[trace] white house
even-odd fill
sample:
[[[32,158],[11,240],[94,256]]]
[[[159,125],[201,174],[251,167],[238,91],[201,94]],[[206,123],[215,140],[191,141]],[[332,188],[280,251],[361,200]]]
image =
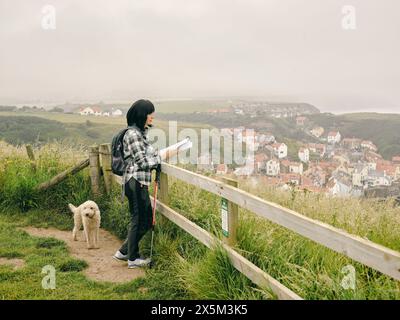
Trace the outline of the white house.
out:
[[[352,173],[352,182],[353,186],[362,187],[367,176],[368,176],[369,168],[368,164],[359,163],[361,164],[356,164],[354,165],[354,169]]]
[[[119,109],[114,110],[112,112],[112,116],[122,116],[123,114],[123,112]]]
[[[333,131],[329,132],[327,137],[328,143],[334,144],[336,143],[340,143],[341,139],[341,135],[339,131]]]
[[[308,163],[310,159],[310,153],[308,148],[303,148],[303,147],[299,149],[298,156],[300,160],[301,161],[305,163]]]
[[[392,183],[391,177],[385,174],[387,173],[383,172],[382,172],[374,170],[370,170],[368,173],[368,175],[365,179],[367,184],[371,187],[376,186],[390,186]]]
[[[92,115],[96,112],[90,107],[84,107],[86,108],[81,108],[79,112],[80,115],[86,115],[84,116],[91,115]]]
[[[105,116],[109,117],[110,116],[110,112],[108,111],[106,111],[102,113],[102,116]]]
[[[350,182],[344,179],[341,179],[336,177],[332,177],[330,181],[328,182],[327,187],[328,193],[333,196],[347,197],[351,195],[352,190],[352,186]]]
[[[275,155],[280,159],[287,157],[287,155],[288,149],[286,144],[282,143],[276,143],[272,145],[274,152]]]
[[[268,161],[267,160],[266,167],[266,174],[269,176],[275,176],[279,175],[280,171],[280,166],[279,161],[275,160],[276,159],[272,159]]]
[[[301,163],[294,162],[290,162],[289,169],[289,173],[294,173],[302,175],[303,173],[303,164]]]
[[[92,108],[94,112],[95,117],[96,116],[101,116],[102,114],[102,110],[98,107],[94,107]]]

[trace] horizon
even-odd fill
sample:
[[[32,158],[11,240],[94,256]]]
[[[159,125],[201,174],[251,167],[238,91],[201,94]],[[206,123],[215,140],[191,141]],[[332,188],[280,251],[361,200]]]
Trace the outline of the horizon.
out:
[[[323,109],[316,105],[307,101],[287,100],[276,100],[259,97],[184,97],[165,98],[159,97],[155,98],[149,97],[142,97],[148,99],[149,99],[155,103],[170,101],[227,101],[232,100],[263,101],[271,103],[307,103],[317,108],[322,113],[331,113],[335,115],[358,113],[398,114],[400,114],[400,108],[395,108],[396,110],[392,108],[363,108],[359,107],[349,108],[338,108],[335,110]],[[114,104],[124,104],[128,105],[140,98],[139,97],[128,100],[114,100],[100,99],[94,100],[69,99],[62,101],[44,101],[44,102],[32,100],[31,101],[11,103],[12,102],[4,103],[0,102],[0,106],[15,106],[19,108],[26,106],[31,107],[35,106],[40,107],[49,108],[66,104],[75,104],[79,105],[88,104],[93,104],[93,105],[102,103],[107,105]],[[202,111],[199,107],[198,111]]]
[[[6,46],[0,53],[0,104],[75,101],[132,101],[136,97],[151,97],[170,100],[179,97],[192,97],[201,100],[210,97],[263,97],[267,100],[310,103],[322,111],[335,113],[364,111],[400,113],[400,65],[398,61],[400,54],[399,36],[400,24],[397,14],[400,4],[397,0],[387,0],[383,6],[378,0],[353,0],[351,7],[345,0],[333,0],[323,3],[317,0],[252,0],[220,1],[170,0],[122,0],[117,3],[100,0],[95,5],[77,0],[62,1],[54,0],[50,6],[45,0],[32,1],[0,1],[0,39]]]

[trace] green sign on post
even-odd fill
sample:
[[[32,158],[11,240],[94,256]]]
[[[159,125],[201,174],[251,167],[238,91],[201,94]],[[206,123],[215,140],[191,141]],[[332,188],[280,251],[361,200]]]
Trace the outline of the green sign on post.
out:
[[[228,218],[228,200],[224,198],[222,198],[221,201],[221,210],[222,228],[223,234],[226,238],[227,237],[229,236],[229,232],[228,225],[229,227]]]

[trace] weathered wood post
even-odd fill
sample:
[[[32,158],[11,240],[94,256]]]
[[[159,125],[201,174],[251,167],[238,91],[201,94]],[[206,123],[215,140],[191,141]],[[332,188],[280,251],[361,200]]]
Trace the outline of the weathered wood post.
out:
[[[100,195],[100,172],[99,151],[99,147],[96,145],[94,145],[89,147],[89,157],[90,175],[92,192],[94,196]]]
[[[161,172],[160,177],[160,184],[159,195],[159,199],[163,204],[167,205],[169,204],[168,185],[168,175],[163,172]],[[163,216],[161,216],[160,220],[160,224],[166,223],[165,222],[165,220]]]
[[[103,172],[103,176],[105,185],[106,193],[110,195],[111,189],[112,180],[111,161],[111,144],[109,143],[104,143],[106,144],[101,144],[99,150],[102,168]]]
[[[32,168],[35,172],[36,170],[35,156],[34,155],[32,146],[29,144],[27,145],[26,146],[26,150],[29,158],[31,162],[31,163]]]
[[[224,237],[223,242],[228,245],[232,247],[236,245],[237,237],[236,233],[238,222],[238,205],[222,197],[221,202],[222,228]],[[234,187],[238,187],[238,181],[228,178],[223,178],[223,182],[229,185]]]

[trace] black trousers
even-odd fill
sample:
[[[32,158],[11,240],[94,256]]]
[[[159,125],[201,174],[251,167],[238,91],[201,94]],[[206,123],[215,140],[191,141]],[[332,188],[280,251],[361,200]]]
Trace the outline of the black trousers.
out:
[[[127,238],[123,244],[119,251],[124,255],[128,255],[128,259],[132,261],[140,257],[139,250],[139,242],[149,229],[151,229],[152,223],[152,208],[148,190],[148,186],[140,184],[137,180],[132,177],[125,185],[125,195],[127,196],[129,203],[129,208],[131,219]]]

